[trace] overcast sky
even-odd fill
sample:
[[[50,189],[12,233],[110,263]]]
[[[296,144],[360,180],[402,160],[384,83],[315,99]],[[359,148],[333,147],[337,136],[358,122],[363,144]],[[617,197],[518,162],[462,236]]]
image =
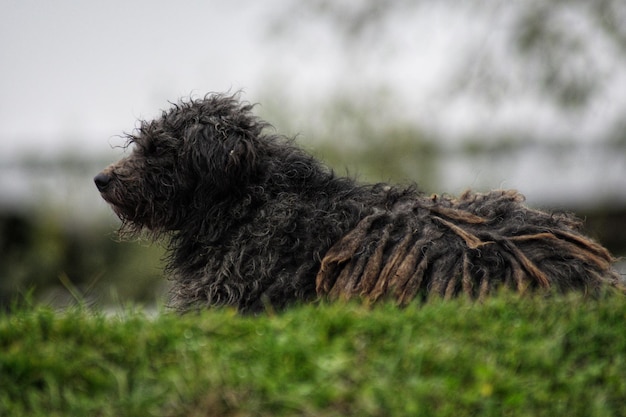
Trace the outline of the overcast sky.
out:
[[[314,98],[326,97],[339,88],[365,89],[383,87],[404,101],[405,117],[421,123],[440,123],[458,134],[478,125],[484,132],[498,120],[530,130],[549,131],[551,136],[596,136],[598,127],[607,126],[625,106],[626,100],[619,90],[626,87],[626,74],[614,75],[614,61],[606,61],[604,73],[622,84],[608,88],[589,113],[565,116],[527,94],[523,79],[516,89],[502,90],[510,99],[491,106],[464,100],[451,100],[444,92],[457,88],[450,82],[462,82],[479,91],[484,89],[480,72],[488,64],[514,82],[524,77],[526,69],[512,62],[493,61],[491,55],[502,55],[514,7],[502,8],[451,6],[449,2],[428,2],[399,17],[397,24],[388,25],[376,37],[390,40],[383,43],[372,42],[364,53],[352,55],[322,22],[288,13],[298,13],[297,0],[195,0],[176,2],[161,0],[110,0],[102,3],[73,0],[0,0],[0,150],[5,157],[25,149],[45,150],[83,148],[100,152],[108,148],[102,139],[133,128],[136,118],[155,116],[168,102],[190,94],[245,89],[245,98],[254,102],[267,99],[269,94],[318,105]],[[272,22],[291,17],[296,23],[279,34],[271,36]],[[611,55],[600,42],[590,49],[598,52],[585,58],[595,63]],[[574,31],[586,28],[574,15],[566,24]]]
[[[105,2],[17,0],[3,0],[0,7],[0,136],[4,153],[35,145],[47,148],[81,145],[107,147],[105,143],[98,143],[95,137],[114,134],[132,128],[136,117],[151,116],[181,95],[245,88],[253,91],[261,75],[260,71],[265,62],[260,52],[262,27],[253,22],[264,14],[260,7],[269,3],[252,1],[142,1],[110,0]]]

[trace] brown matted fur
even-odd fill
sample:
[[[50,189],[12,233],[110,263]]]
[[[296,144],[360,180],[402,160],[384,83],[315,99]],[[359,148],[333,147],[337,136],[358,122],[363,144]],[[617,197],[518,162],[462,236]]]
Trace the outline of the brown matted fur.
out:
[[[423,298],[433,294],[448,298],[464,293],[470,297],[482,299],[501,285],[520,292],[536,288],[566,290],[578,288],[586,292],[596,292],[604,282],[618,283],[619,277],[611,268],[613,258],[605,248],[576,232],[581,224],[576,218],[563,214],[551,214],[522,206],[523,196],[515,191],[507,190],[482,194],[466,192],[458,198],[434,196],[400,204],[388,210],[376,212],[364,218],[326,253],[316,279],[316,287],[319,294],[327,294],[332,298],[348,299],[358,295],[374,302],[383,296],[395,298],[400,304],[406,304],[419,295]]]

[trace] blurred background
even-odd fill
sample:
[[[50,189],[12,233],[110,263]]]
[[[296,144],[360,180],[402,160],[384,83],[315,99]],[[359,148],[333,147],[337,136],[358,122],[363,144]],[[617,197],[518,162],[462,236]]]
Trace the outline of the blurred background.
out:
[[[1,0],[0,15],[0,308],[6,308],[16,296],[30,293],[35,301],[63,305],[80,300],[99,305],[118,305],[133,302],[151,304],[163,298],[168,285],[161,272],[163,249],[147,241],[117,242],[115,232],[119,223],[93,186],[92,177],[104,167],[124,155],[122,134],[134,130],[138,119],[154,118],[182,97],[201,96],[209,92],[243,91],[242,98],[258,104],[257,112],[283,134],[297,137],[300,144],[339,171],[366,181],[416,182],[427,192],[456,194],[468,188],[480,191],[512,187],[524,193],[530,206],[575,212],[587,220],[587,231],[619,256],[626,254],[626,4],[623,0],[569,0],[510,2],[491,0],[321,0],[217,1],[111,0],[106,2]]]

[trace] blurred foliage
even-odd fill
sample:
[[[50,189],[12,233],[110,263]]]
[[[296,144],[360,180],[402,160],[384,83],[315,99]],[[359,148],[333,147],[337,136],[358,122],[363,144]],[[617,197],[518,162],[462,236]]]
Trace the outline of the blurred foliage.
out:
[[[599,241],[623,261],[626,254],[626,237],[624,233],[626,226],[626,207],[612,207],[604,205],[577,212],[580,218],[585,219],[585,228],[589,233],[593,237]]]
[[[339,175],[348,174],[363,182],[379,182],[406,183],[413,182],[419,179],[419,188],[426,190],[434,190],[438,180],[436,176],[438,172],[435,168],[439,150],[437,146],[428,140],[419,140],[419,133],[408,127],[395,127],[384,131],[381,136],[366,135],[359,141],[358,146],[350,147],[338,147],[328,141],[323,141],[312,150],[313,154],[328,163]],[[379,146],[380,137],[392,142],[393,146]],[[350,167],[354,167],[354,172],[350,172]]]
[[[154,303],[164,290],[165,284],[159,261],[163,252],[157,245],[146,247],[135,242],[117,242],[110,228],[106,229],[101,225],[94,224],[90,227],[72,227],[54,216],[47,216],[26,211],[0,212],[0,309],[4,309],[20,294],[32,292],[37,300],[55,305],[63,305],[77,303],[90,303],[109,304],[131,300],[139,302]]]
[[[366,0],[358,2],[340,2],[328,0],[313,0],[305,2],[297,2],[283,14],[278,14],[271,28],[272,33],[281,34],[315,20],[325,22],[336,38],[345,45],[344,51],[348,60],[374,50],[395,51],[390,38],[381,34],[388,32],[395,25],[403,23],[402,17],[415,15],[420,9],[442,7],[451,12],[463,12],[485,21],[494,32],[504,30],[504,45],[485,39],[466,52],[457,66],[456,87],[450,91],[456,94],[470,91],[478,99],[494,99],[493,92],[509,92],[513,84],[522,81],[521,88],[528,89],[563,108],[575,109],[589,105],[595,96],[610,86],[611,78],[606,75],[626,70],[626,38],[626,3],[622,0],[566,0],[515,2],[504,3],[498,0],[459,2],[448,1],[436,2],[421,0]],[[604,59],[607,55],[614,59],[610,62]],[[505,61],[505,65],[498,65],[497,61]]]
[[[421,189],[435,189],[438,183],[436,167],[439,161],[441,149],[437,144],[435,138],[422,131],[413,124],[401,122],[388,113],[392,106],[387,106],[389,98],[380,92],[375,100],[358,99],[358,95],[347,97],[343,96],[333,97],[322,109],[320,117],[324,122],[316,123],[306,119],[304,123],[315,141],[309,141],[301,137],[296,137],[300,145],[326,163],[340,175],[349,175],[362,182],[384,182],[407,183],[418,181]],[[274,115],[282,111],[271,106],[269,120],[275,120]],[[276,118],[284,124],[293,125],[277,116]],[[288,126],[285,130],[293,130],[296,126]]]

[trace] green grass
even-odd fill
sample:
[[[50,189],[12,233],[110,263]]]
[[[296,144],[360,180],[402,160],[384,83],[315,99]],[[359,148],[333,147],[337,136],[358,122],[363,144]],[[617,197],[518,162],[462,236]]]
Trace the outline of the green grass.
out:
[[[20,308],[0,318],[0,416],[285,416],[399,415],[416,416],[626,416],[626,298],[612,294],[595,301],[573,296],[544,299],[502,295],[479,304],[466,301],[436,302],[400,310],[388,304],[373,308],[352,304],[311,305],[294,308],[281,314],[259,317],[242,317],[227,309],[180,316],[167,312],[151,317],[132,309],[113,316],[81,309],[58,312],[42,307]]]

